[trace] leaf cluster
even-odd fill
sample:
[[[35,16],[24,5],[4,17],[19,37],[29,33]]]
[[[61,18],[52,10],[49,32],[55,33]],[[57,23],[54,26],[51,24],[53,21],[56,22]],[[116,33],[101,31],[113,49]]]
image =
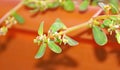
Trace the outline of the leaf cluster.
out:
[[[61,43],[67,44],[71,46],[74,46],[78,44],[79,43],[68,36],[64,34],[64,35],[59,34],[60,32],[68,28],[62,23],[63,22],[59,19],[57,19],[51,26],[48,32],[48,35],[45,35],[43,32],[43,30],[44,22],[41,23],[38,30],[38,35],[40,35],[35,38],[37,39],[34,39],[34,43],[39,43],[37,44],[41,46],[40,47],[35,57],[36,59],[40,58],[44,55],[46,47],[47,46],[48,46],[50,50],[56,53],[61,53],[62,51],[61,47],[59,45],[63,44]]]

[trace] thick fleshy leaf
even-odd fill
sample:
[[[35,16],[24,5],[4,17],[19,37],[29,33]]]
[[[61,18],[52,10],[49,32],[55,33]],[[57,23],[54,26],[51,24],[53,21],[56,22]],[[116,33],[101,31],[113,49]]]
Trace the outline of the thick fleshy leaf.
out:
[[[38,34],[41,35],[43,34],[43,30],[44,22],[41,22],[38,30]]]
[[[66,29],[66,26],[62,23],[60,19],[58,19],[51,25],[50,29],[53,33],[56,32],[61,29]]]
[[[65,36],[65,38],[68,42],[67,43],[71,46],[75,46],[79,44],[78,42],[67,36]]]
[[[46,49],[46,45],[47,47],[46,43],[42,43],[36,55],[35,56],[36,60],[37,59],[41,58],[44,54]]]
[[[24,18],[15,12],[11,15],[14,16],[17,21],[21,24],[23,24],[25,22]]]
[[[89,1],[88,0],[84,0],[84,2],[83,0],[79,6],[79,10],[82,11],[88,10],[87,9],[89,5]]]
[[[72,0],[66,0],[63,4],[63,8],[67,11],[73,11],[75,8],[75,6]]]
[[[120,44],[120,33],[116,33],[116,38],[118,43]]]
[[[62,51],[62,50],[57,44],[56,45],[54,41],[50,41],[48,42],[48,46],[53,52],[57,53],[61,53]]]
[[[106,34],[97,26],[93,26],[92,30],[94,39],[97,44],[101,46],[105,45],[107,42],[108,41],[107,38]]]

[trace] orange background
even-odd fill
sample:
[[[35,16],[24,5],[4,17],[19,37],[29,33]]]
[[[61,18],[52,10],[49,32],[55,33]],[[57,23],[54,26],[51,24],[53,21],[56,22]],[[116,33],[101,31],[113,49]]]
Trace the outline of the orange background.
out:
[[[39,24],[41,21],[45,21],[45,31],[46,33],[50,26],[53,22],[54,22],[56,18],[60,18],[68,27],[79,24],[86,21],[90,19],[90,17],[100,8],[90,7],[86,12],[82,13],[78,12],[77,8],[74,12],[67,12],[60,8],[53,10],[49,10],[43,13],[40,12],[36,15],[31,14],[27,8],[23,6],[18,11],[18,13],[22,15],[25,19],[25,24],[21,25],[18,24],[13,26],[9,31],[7,35],[5,36],[0,36],[0,70],[120,70],[120,45],[117,44],[115,38],[112,36],[108,36],[109,40],[108,44],[102,47],[98,46],[94,41],[92,37],[91,30],[92,29],[86,30],[85,29],[87,28],[82,28],[74,32],[67,34],[79,42],[79,45],[75,46],[76,47],[64,46],[65,45],[61,46],[63,48],[63,52],[60,54],[55,54],[52,52],[47,48],[47,50],[44,57],[38,60],[34,59],[34,57],[39,47],[35,44],[34,45],[33,40],[37,35],[37,31]],[[12,8],[16,5],[18,4],[19,0],[0,0],[0,18]]]

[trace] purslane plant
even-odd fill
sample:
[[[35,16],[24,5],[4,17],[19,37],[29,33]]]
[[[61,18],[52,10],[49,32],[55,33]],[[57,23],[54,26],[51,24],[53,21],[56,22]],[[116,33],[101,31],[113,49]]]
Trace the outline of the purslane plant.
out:
[[[38,36],[34,39],[34,43],[37,43],[40,47],[36,55],[35,56],[36,59],[40,58],[44,55],[47,45],[53,52],[57,53],[61,53],[62,51],[61,47],[59,45],[63,44],[65,45],[67,44],[71,46],[75,46],[79,44],[79,43],[68,36],[66,34],[72,31],[74,31],[83,27],[87,27],[86,26],[92,29],[93,35],[95,41],[98,45],[103,46],[106,44],[107,44],[108,39],[107,38],[107,32],[109,32],[111,36],[112,35],[114,31],[115,35],[116,33],[115,38],[116,38],[118,43],[120,44],[120,22],[119,7],[117,3],[118,3],[118,0],[111,1],[111,0],[109,4],[105,4],[102,2],[97,2],[100,0],[93,0],[92,4],[93,2],[98,3],[101,8],[95,15],[91,17],[91,19],[84,23],[68,28],[64,25],[60,19],[56,19],[56,20],[51,26],[47,34],[44,34],[44,22],[41,22],[38,31]],[[0,35],[5,35],[10,27],[14,24],[19,23],[24,23],[24,19],[15,11],[20,8],[20,6],[24,5],[32,9],[32,10],[29,11],[35,13],[39,11],[43,12],[48,9],[52,9],[54,8],[61,7],[67,11],[73,11],[75,8],[74,2],[71,0],[43,0],[45,1],[39,0],[23,0],[14,8],[4,16],[3,17],[0,21],[1,24],[4,20],[5,22],[5,23],[0,29]],[[91,1],[89,0],[84,0],[84,1],[80,3],[79,7],[80,11],[85,11],[89,5]],[[98,15],[103,11],[104,11],[104,15]]]
[[[92,30],[94,39],[96,43],[100,46],[104,46],[108,41],[106,33],[104,30],[107,30],[111,35],[114,31],[116,34],[115,38],[117,39],[118,43],[120,43],[120,19],[119,12],[118,8],[111,4],[109,4],[105,5],[105,4],[100,2],[99,4],[102,9],[101,9],[88,21],[84,23],[68,28],[59,20],[61,19],[57,19],[50,28],[48,32],[48,34],[43,34],[43,22],[41,23],[39,28],[38,33],[39,37],[38,35],[34,40],[35,43],[39,43],[37,44],[41,46],[40,47],[35,57],[37,59],[42,57],[45,52],[46,47],[48,44],[48,46],[53,52],[57,53],[61,53],[62,50],[61,49],[57,44],[61,45],[61,43],[71,45],[69,46],[73,46],[78,45],[78,42],[72,39],[66,35],[66,34],[70,32],[89,25]],[[102,11],[103,9],[105,12],[105,14],[103,15],[99,15]]]

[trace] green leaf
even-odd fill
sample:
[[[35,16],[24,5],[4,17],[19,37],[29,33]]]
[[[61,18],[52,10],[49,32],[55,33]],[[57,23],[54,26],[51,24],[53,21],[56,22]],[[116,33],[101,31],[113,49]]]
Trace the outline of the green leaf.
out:
[[[61,53],[62,51],[62,50],[57,44],[56,45],[54,41],[48,41],[48,46],[53,52],[57,53]]]
[[[42,43],[36,55],[35,56],[36,60],[37,59],[41,58],[44,54],[46,49],[46,45],[47,47],[46,43]]]
[[[51,25],[50,29],[53,33],[56,32],[61,29],[66,29],[66,26],[62,23],[60,19],[58,19],[54,22],[55,23]]]
[[[83,0],[79,6],[79,10],[82,11],[88,10],[87,9],[89,5],[89,1],[88,0],[84,0],[84,2]]]
[[[60,5],[58,1],[56,1],[52,3],[48,3],[47,6],[50,8],[55,8],[59,6]]]
[[[11,15],[14,16],[17,21],[21,24],[23,24],[25,22],[24,18],[15,12]]]
[[[68,42],[67,43],[71,46],[75,46],[79,44],[78,42],[67,36],[65,36],[65,38]]]
[[[44,22],[41,22],[41,23],[38,30],[38,34],[41,35],[43,34],[43,30]]]
[[[94,39],[97,44],[101,46],[105,45],[107,42],[108,41],[107,38],[106,34],[97,26],[93,26],[92,30]]]
[[[119,13],[118,5],[117,7],[116,5],[111,3],[112,4],[110,4],[112,8],[111,9],[112,13],[115,14]]]
[[[65,2],[64,0],[63,7],[66,11],[73,11],[75,8],[75,6],[72,0],[66,0]]]
[[[103,25],[107,27],[109,27],[112,22],[110,19],[106,19],[103,21]]]
[[[120,32],[117,32],[116,35],[117,42],[120,44]]]

